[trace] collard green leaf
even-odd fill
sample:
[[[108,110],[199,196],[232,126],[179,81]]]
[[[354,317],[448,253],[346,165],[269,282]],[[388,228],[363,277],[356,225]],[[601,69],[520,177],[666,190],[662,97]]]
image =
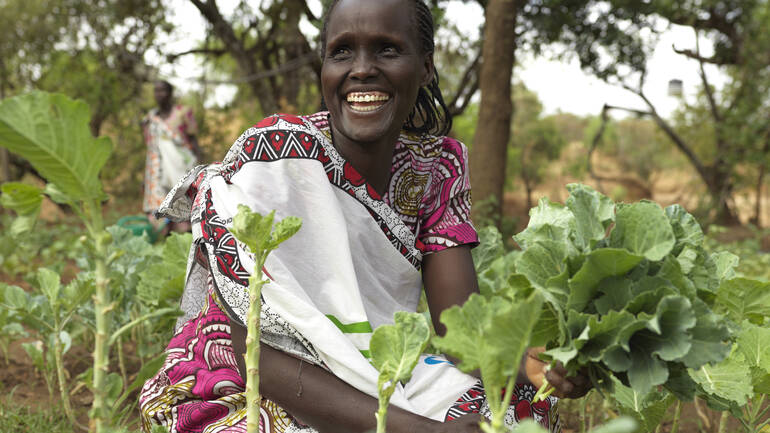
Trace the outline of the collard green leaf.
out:
[[[698,386],[690,376],[686,367],[678,363],[668,363],[669,369],[669,377],[664,386],[670,392],[678,399],[682,401],[692,401],[694,398],[698,390]]]
[[[729,357],[724,361],[715,365],[705,365],[696,370],[692,369],[689,370],[691,376],[701,387],[705,392],[735,403],[740,406],[745,405],[748,399],[753,393],[753,389],[751,381],[751,370],[745,359],[744,354],[738,351],[733,351]]]
[[[548,282],[551,278],[556,277],[565,272],[566,268],[566,255],[564,249],[559,243],[552,241],[542,241],[533,244],[520,255],[516,263],[516,268],[519,273],[527,277],[532,284],[537,288],[545,290],[548,286]]]
[[[659,356],[662,360],[673,361],[683,357],[688,353],[692,344],[692,338],[688,332],[697,322],[688,299],[680,296],[667,296],[660,301],[655,315],[647,323],[647,328],[655,334],[640,333],[639,338],[652,340],[642,343],[648,348],[655,347],[650,354]]]
[[[63,95],[35,91],[0,101],[0,146],[5,147],[30,162],[43,177],[55,184],[61,192],[76,200],[102,199],[103,194],[98,174],[112,151],[112,144],[107,137],[94,138],[89,130],[90,110],[86,103],[72,100]]]
[[[582,347],[581,351],[587,358],[587,360],[594,362],[599,362],[604,356],[605,351],[609,348],[615,346],[619,343],[620,330],[637,321],[636,317],[625,311],[620,312],[612,311],[601,317],[597,315],[593,315],[589,318],[588,325],[588,339]]]
[[[770,328],[758,326],[746,321],[742,323],[742,328],[737,341],[737,350],[744,355],[746,363],[751,367],[755,367],[764,371],[765,373],[770,374]]]
[[[712,253],[711,258],[715,265],[716,269],[715,273],[720,283],[726,280],[733,279],[736,275],[735,269],[739,263],[739,257],[727,251]]]
[[[743,278],[733,278],[722,283],[718,289],[716,302],[719,307],[727,312],[728,316],[734,321],[739,323],[747,319],[760,323],[763,318],[770,317],[770,282],[764,282]]]
[[[523,250],[527,250],[532,245],[537,242],[542,240],[557,241],[560,243],[567,242],[572,228],[574,225],[574,217],[571,211],[567,208],[560,204],[550,202],[547,198],[541,198],[537,207],[530,209],[530,219],[527,228],[513,237]]]
[[[473,294],[462,306],[453,306],[444,310],[441,315],[440,321],[448,328],[444,337],[437,337],[432,340],[432,344],[441,351],[456,357],[462,361],[456,367],[467,373],[479,368],[484,361],[485,340],[483,339],[485,322],[490,320],[487,299],[477,294]]]
[[[642,394],[648,393],[654,386],[661,385],[667,381],[668,377],[668,370],[665,362],[661,360],[656,356],[651,354],[651,349],[654,349],[657,345],[645,346],[651,343],[651,339],[637,341],[637,337],[631,340],[632,350],[630,353],[631,365],[628,370],[628,377],[631,387],[636,391]]]
[[[672,251],[675,241],[673,230],[669,221],[658,204],[651,202],[644,201],[620,207],[617,211],[615,222],[616,224],[612,231],[610,238],[610,246],[617,248],[624,248],[633,254],[643,256],[649,260],[654,261],[661,260]]]
[[[629,278],[621,277],[611,277],[603,279],[598,288],[601,294],[594,302],[594,306],[599,314],[603,315],[607,314],[611,311],[622,311],[632,298],[632,282]]]
[[[636,256],[623,249],[609,248],[601,248],[588,253],[582,267],[569,281],[570,291],[567,308],[582,311],[596,295],[599,290],[598,284],[605,278],[623,275],[629,271],[643,260],[643,256]]]
[[[30,230],[34,227],[41,208],[42,198],[40,189],[34,186],[21,183],[4,183],[0,189],[3,193],[0,196],[0,205],[15,212],[18,216],[11,225],[10,230],[12,236],[17,236]]]
[[[691,336],[692,345],[686,356],[680,360],[689,368],[698,368],[707,363],[713,363],[720,362],[728,356],[731,348],[730,341],[731,334],[724,320],[719,316],[712,312],[704,302],[699,299],[694,299],[692,305],[692,309],[696,319],[696,324],[689,332]]]
[[[607,228],[614,219],[615,204],[610,199],[585,185],[577,184],[568,184],[567,188],[570,194],[565,203],[574,216],[574,231],[576,246],[585,251],[594,247],[597,242],[605,237]]]
[[[637,421],[642,431],[649,432],[653,432],[662,421],[668,409],[675,400],[672,394],[655,392],[645,393],[640,393],[631,388],[624,385],[616,379],[613,379],[613,396],[620,408],[622,413],[632,417]]]
[[[427,320],[422,314],[405,312],[395,312],[394,325],[383,325],[374,330],[370,342],[370,348],[372,363],[379,372],[379,382],[381,387],[388,382],[392,384],[409,380],[413,370],[427,344],[430,337],[430,328]]]
[[[482,228],[478,231],[479,245],[471,251],[477,274],[480,274],[488,268],[489,268],[492,262],[498,259],[505,254],[502,238],[501,234],[495,226],[487,226]]]
[[[630,417],[620,417],[610,421],[605,424],[595,428],[591,430],[591,433],[631,433],[636,431],[637,427],[637,423]]]
[[[480,367],[483,383],[491,389],[501,389],[507,383],[507,378],[517,372],[521,358],[528,344],[532,329],[537,321],[542,307],[542,297],[536,294],[514,304],[502,297],[494,297],[488,300],[474,293],[462,307],[454,306],[443,311],[441,321],[447,326],[447,332],[444,337],[437,337],[433,339],[434,346],[446,353],[462,359],[458,367],[466,373]]]
[[[666,207],[664,211],[672,227],[676,240],[676,247],[674,254],[678,255],[681,250],[687,245],[694,246],[699,246],[703,243],[704,237],[702,229],[696,219],[690,214],[679,204],[675,204]]]

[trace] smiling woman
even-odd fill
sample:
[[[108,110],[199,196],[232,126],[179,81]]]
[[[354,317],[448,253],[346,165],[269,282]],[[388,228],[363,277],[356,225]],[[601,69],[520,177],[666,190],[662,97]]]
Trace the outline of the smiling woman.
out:
[[[266,118],[242,134],[221,163],[210,164],[186,176],[168,196],[160,209],[168,218],[192,221],[194,239],[182,307],[186,313],[167,349],[167,359],[160,372],[143,386],[140,402],[145,430],[159,424],[175,432],[245,432],[244,360],[249,271],[255,262],[228,230],[239,203],[263,214],[275,209],[278,218],[297,216],[303,219],[302,229],[268,257],[262,272],[272,281],[263,287],[260,392],[264,396],[259,427],[262,432],[363,432],[374,428],[378,374],[369,361],[369,339],[377,326],[392,323],[396,311],[416,311],[423,285],[436,332],[443,336],[445,329],[438,319],[444,309],[463,302],[478,289],[470,250],[479,240],[470,219],[470,189],[465,145],[445,136],[452,122],[442,98],[433,61],[433,23],[429,8],[419,0],[341,0],[331,3],[322,32],[322,93],[328,111],[302,116],[277,115]],[[388,419],[388,432],[478,432],[480,415],[486,412],[483,387],[476,377],[462,373],[441,356],[425,355],[414,371],[413,378],[394,392]],[[555,432],[560,426],[552,408],[555,398],[530,406],[534,388],[523,376],[511,403],[509,422],[531,415]],[[551,373],[549,380],[561,394],[579,395],[573,383]],[[543,363],[528,357],[529,371],[542,376]]]

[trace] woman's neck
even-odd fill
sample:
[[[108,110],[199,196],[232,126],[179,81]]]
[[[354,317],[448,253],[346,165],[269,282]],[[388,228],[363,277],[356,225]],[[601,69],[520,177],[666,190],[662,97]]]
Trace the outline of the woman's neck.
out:
[[[331,130],[332,134],[332,142],[339,153],[366,179],[367,183],[373,187],[378,194],[383,195],[389,183],[391,171],[393,154],[396,144],[398,136],[381,140],[377,142],[367,143],[361,143],[350,140],[342,134],[337,132],[332,124]]]

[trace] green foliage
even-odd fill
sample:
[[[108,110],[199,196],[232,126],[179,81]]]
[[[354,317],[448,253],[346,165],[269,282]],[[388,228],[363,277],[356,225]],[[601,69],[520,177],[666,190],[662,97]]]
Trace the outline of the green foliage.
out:
[[[37,219],[42,201],[41,191],[37,188],[33,186],[21,183],[6,183],[0,186],[2,193],[0,197],[0,205],[16,212],[17,217],[10,227],[10,231],[11,235],[16,236],[29,231],[33,228]]]
[[[494,290],[497,294],[486,297],[475,293],[461,306],[454,306],[445,310],[441,315],[441,322],[446,325],[447,331],[444,337],[433,338],[433,345],[444,352],[461,360],[458,368],[465,372],[480,370],[492,414],[491,425],[487,427],[488,431],[500,431],[522,357],[529,343],[533,329],[538,320],[543,301],[541,296],[535,293],[526,298],[514,302],[516,287],[504,286]],[[501,392],[506,387],[505,397]]]
[[[239,204],[237,213],[233,220],[231,231],[236,238],[247,246],[249,250],[259,257],[265,256],[271,251],[277,248],[279,244],[293,236],[301,228],[301,219],[297,217],[291,216],[285,218],[273,226],[275,210],[266,216],[251,211],[247,206]]]
[[[559,322],[559,333],[551,337],[546,356],[562,362],[572,373],[587,367],[601,389],[613,390],[612,377],[643,397],[656,386],[663,385],[682,396],[692,387],[693,379],[679,373],[683,368],[698,369],[705,365],[723,360],[729,353],[731,336],[726,318],[713,312],[714,294],[731,267],[723,257],[708,255],[702,247],[702,233],[696,222],[677,205],[662,210],[656,203],[643,201],[635,204],[613,205],[607,198],[585,186],[569,185],[570,196],[564,206],[543,200],[532,212],[531,224],[515,238],[524,251],[514,264],[518,272],[528,278],[535,289],[544,295]]]
[[[373,366],[379,371],[378,384],[379,409],[376,415],[378,432],[385,432],[387,409],[391,397],[398,383],[408,381],[416,364],[426,347],[431,334],[429,322],[425,316],[419,313],[400,312],[395,312],[393,325],[383,325],[377,328],[372,335],[370,342],[370,349]]]
[[[31,92],[24,95],[0,101],[0,145],[30,161],[42,176],[52,183],[71,200],[99,200],[103,195],[98,173],[111,153],[112,145],[108,138],[93,138],[89,129],[90,111],[86,103],[71,100],[67,96],[40,92]]]

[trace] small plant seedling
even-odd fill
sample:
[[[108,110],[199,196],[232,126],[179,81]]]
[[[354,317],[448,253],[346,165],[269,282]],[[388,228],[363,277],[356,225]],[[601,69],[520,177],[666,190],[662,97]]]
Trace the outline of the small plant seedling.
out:
[[[246,355],[245,353],[247,375],[246,382],[247,414],[247,433],[258,433],[261,397],[259,393],[259,357],[260,331],[259,317],[261,309],[261,289],[267,281],[262,275],[262,270],[268,255],[282,243],[294,235],[301,228],[301,218],[289,216],[274,225],[275,210],[265,216],[251,210],[243,204],[239,204],[237,213],[233,219],[231,230],[234,236],[248,248],[255,256],[255,266],[249,279],[249,308],[247,320]]]
[[[398,383],[408,381],[411,377],[414,368],[427,345],[430,335],[430,328],[426,317],[419,313],[395,312],[393,325],[382,325],[375,330],[370,341],[370,348],[373,364],[380,373],[378,379],[378,398],[379,408],[376,414],[377,424],[377,433],[385,433],[387,410],[390,399]]]

